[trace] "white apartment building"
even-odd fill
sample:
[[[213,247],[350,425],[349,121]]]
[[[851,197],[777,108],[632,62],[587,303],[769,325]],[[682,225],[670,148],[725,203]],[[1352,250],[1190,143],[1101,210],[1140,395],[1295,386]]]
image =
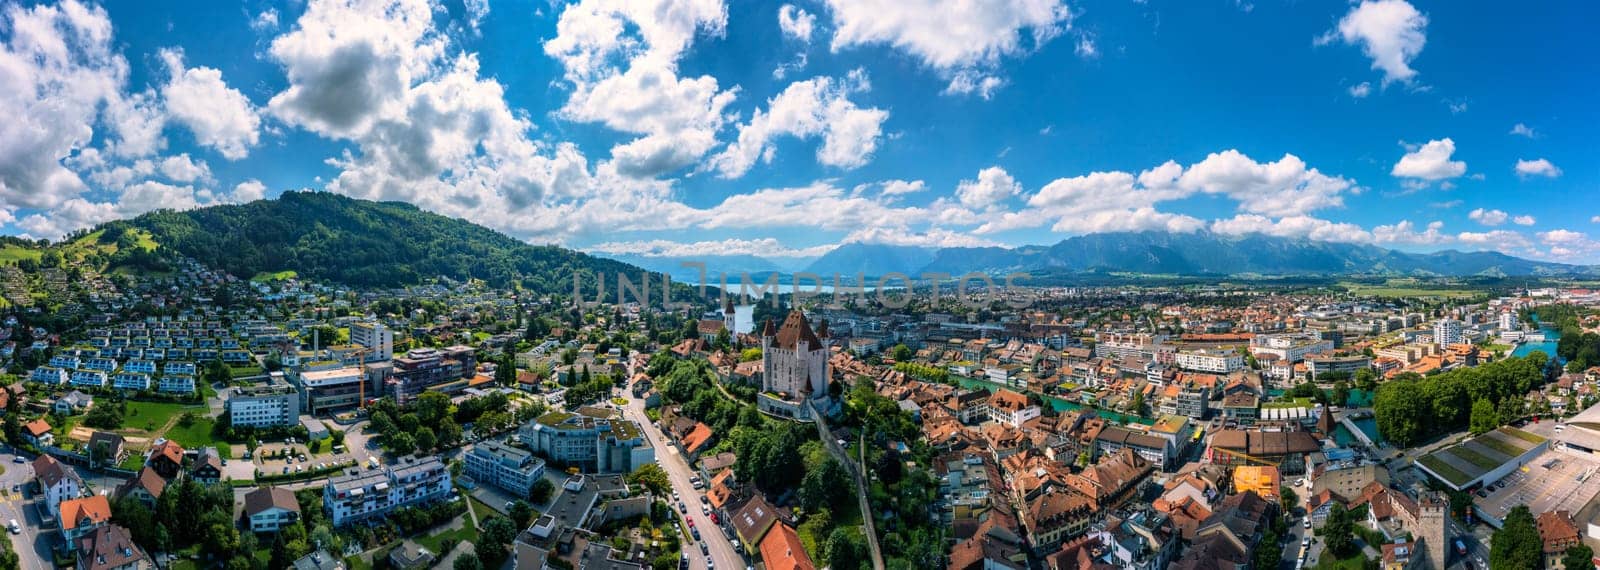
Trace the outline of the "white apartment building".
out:
[[[292,387],[284,385],[269,385],[260,387],[237,388],[226,402],[232,426],[261,427],[292,426],[297,423],[300,412],[300,396]]]
[[[385,362],[393,359],[393,331],[389,329],[381,322],[360,322],[349,325],[350,341],[369,350],[363,359],[367,362]]]
[[[403,457],[398,464],[377,469],[355,470],[330,480],[324,488],[324,505],[334,525],[339,526],[386,515],[397,508],[431,502],[449,496],[452,486],[449,468],[435,456],[417,457]]]
[[[530,452],[509,446],[494,440],[487,440],[474,446],[472,450],[465,455],[465,473],[479,484],[489,484],[512,492],[517,496],[526,496],[531,490],[534,484],[543,476],[545,468],[544,461],[534,457]]]
[[[1327,352],[1334,349],[1333,340],[1319,339],[1315,335],[1303,334],[1280,334],[1278,335],[1258,335],[1251,339],[1249,350],[1251,354],[1259,359],[1264,355],[1272,355],[1291,364],[1303,361],[1306,355]]]
[[[1434,340],[1437,345],[1441,347],[1446,347],[1464,342],[1461,325],[1460,321],[1448,318],[1444,318],[1435,323],[1434,330]]]
[[[1174,362],[1181,368],[1186,370],[1219,374],[1226,374],[1245,368],[1244,358],[1238,352],[1219,350],[1191,350],[1177,352]]]
[[[1498,328],[1502,331],[1515,331],[1519,330],[1519,325],[1517,315],[1511,311],[1504,311],[1499,314]]]

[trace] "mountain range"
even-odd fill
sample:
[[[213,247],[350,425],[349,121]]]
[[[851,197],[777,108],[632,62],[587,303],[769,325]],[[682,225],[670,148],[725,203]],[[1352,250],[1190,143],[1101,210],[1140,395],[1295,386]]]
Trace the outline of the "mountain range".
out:
[[[894,272],[915,277],[925,272],[958,275],[977,272],[994,275],[1016,272],[1061,276],[1076,273],[1128,273],[1191,276],[1327,276],[1362,275],[1423,276],[1480,276],[1487,277],[1583,275],[1600,274],[1600,268],[1531,260],[1491,251],[1468,252],[1449,250],[1427,253],[1406,252],[1370,245],[1329,242],[1255,234],[1227,235],[1204,231],[1185,233],[1150,231],[1100,233],[1067,238],[1053,245],[1034,245],[1015,247],[961,247],[933,248],[876,244],[843,244],[811,262],[804,271],[825,276],[861,274],[872,278]],[[751,267],[773,270],[757,257]]]

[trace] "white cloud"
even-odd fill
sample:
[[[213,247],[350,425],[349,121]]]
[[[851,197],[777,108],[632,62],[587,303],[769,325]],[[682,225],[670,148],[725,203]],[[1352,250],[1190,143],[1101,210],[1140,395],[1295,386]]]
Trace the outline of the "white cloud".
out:
[[[796,39],[803,43],[809,43],[815,24],[816,16],[802,9],[790,4],[785,4],[778,10],[778,20],[780,29],[785,37]]]
[[[250,21],[250,27],[257,32],[268,32],[275,31],[279,25],[279,15],[276,9],[269,7],[260,13]]]
[[[254,179],[250,179],[236,185],[232,191],[228,196],[227,201],[234,203],[247,203],[264,198],[266,189],[265,185],[259,181]]]
[[[1512,218],[1513,223],[1518,225],[1529,226],[1536,224],[1536,217],[1529,215],[1519,215]]]
[[[939,248],[952,247],[983,247],[1000,245],[999,243],[976,237],[964,232],[956,232],[940,228],[930,228],[924,231],[913,231],[902,228],[882,227],[867,227],[852,231],[844,238],[843,243],[865,243]]]
[[[17,2],[0,6],[0,28],[7,31],[0,49],[0,118],[0,191],[0,203],[9,208],[51,208],[83,193],[87,188],[79,176],[61,163],[92,142],[102,103],[114,114],[129,113],[140,115],[148,102],[120,102],[120,91],[128,75],[128,62],[112,50],[112,26],[105,9],[68,0],[58,5],[41,4],[27,8]],[[115,129],[132,155],[148,154],[160,146],[141,128]]]
[[[1515,172],[1520,176],[1525,177],[1540,176],[1552,178],[1558,177],[1562,174],[1561,170],[1548,160],[1543,158],[1531,160],[1518,160],[1515,166]]]
[[[1524,235],[1513,231],[1505,230],[1494,230],[1486,232],[1461,232],[1455,236],[1457,243],[1476,249],[1485,249],[1504,252],[1529,249],[1534,244]]]
[[[1590,218],[1590,222],[1593,223],[1600,223],[1600,215],[1595,215]]]
[[[1564,244],[1576,244],[1588,240],[1587,235],[1581,232],[1564,229],[1557,229],[1537,234],[1544,243],[1553,245]]]
[[[984,210],[1000,207],[1007,201],[1021,193],[1022,187],[1012,176],[1001,167],[991,166],[980,171],[977,179],[961,181],[956,190],[955,194],[961,204],[969,208]]]
[[[995,74],[1003,58],[1020,56],[1049,42],[1071,26],[1071,10],[1061,0],[1005,0],[949,3],[936,0],[827,0],[834,28],[833,51],[865,45],[887,45],[908,54],[950,81],[945,93],[990,95],[1004,82]]]
[[[1280,237],[1349,243],[1370,243],[1373,239],[1372,234],[1359,226],[1349,223],[1335,222],[1303,215],[1283,217],[1275,220],[1256,214],[1240,214],[1231,219],[1215,220],[1209,225],[1212,232],[1230,235],[1262,234]]]
[[[1519,122],[1512,127],[1508,134],[1522,136],[1531,139],[1536,138],[1537,134],[1534,129],[1524,124]]]
[[[207,67],[185,68],[182,50],[166,49],[159,53],[170,75],[169,80],[161,89],[167,112],[172,120],[189,128],[199,144],[215,149],[227,159],[236,160],[247,156],[248,149],[259,142],[260,119],[254,106],[239,90],[227,87],[219,70]]]
[[[1497,209],[1489,210],[1482,208],[1477,208],[1470,212],[1468,218],[1486,226],[1496,226],[1504,224],[1511,216],[1505,212]]]
[[[566,7],[557,24],[557,36],[544,44],[544,52],[562,63],[573,92],[559,114],[570,120],[603,124],[613,130],[641,136],[611,149],[620,174],[644,178],[653,177],[682,168],[699,159],[717,143],[716,135],[727,120],[722,110],[736,97],[736,90],[721,90],[716,79],[708,74],[693,78],[679,78],[676,64],[698,34],[722,35],[727,23],[727,7],[719,0],[586,0]]]
[[[209,179],[211,174],[208,166],[203,160],[193,160],[187,152],[166,158],[160,165],[160,171],[167,178],[175,182],[186,183]]]
[[[740,126],[737,140],[709,160],[707,168],[718,172],[723,178],[737,178],[747,173],[757,160],[770,164],[776,151],[773,140],[784,135],[802,138],[823,137],[823,142],[817,152],[817,160],[825,165],[849,169],[865,165],[879,144],[882,123],[888,118],[888,112],[877,108],[862,108],[848,99],[851,94],[865,92],[869,87],[863,74],[857,71],[844,80],[822,77],[792,83],[781,93],[769,100],[767,110],[756,110],[749,122]]]
[[[468,25],[476,30],[482,20],[487,17],[490,12],[490,4],[489,0],[464,0],[463,4],[467,13]]]
[[[1342,177],[1326,175],[1314,168],[1310,168],[1297,156],[1286,154],[1278,160],[1270,163],[1258,163],[1235,149],[1208,155],[1206,159],[1189,167],[1177,180],[1178,187],[1186,190],[1225,195],[1238,201],[1241,211],[1272,216],[1294,216],[1322,209],[1343,206],[1342,193],[1357,189],[1353,181]]]
[[[1409,220],[1404,220],[1395,224],[1389,225],[1381,225],[1373,228],[1374,241],[1381,244],[1414,245],[1436,245],[1448,242],[1451,238],[1442,232],[1443,222],[1437,221],[1430,222],[1423,231],[1418,231],[1415,225]]]
[[[926,187],[924,181],[920,180],[911,181],[901,180],[890,180],[882,183],[882,189],[881,194],[889,196],[895,196],[915,193],[923,191]]]
[[[763,257],[814,257],[823,255],[837,246],[832,244],[795,248],[773,238],[741,239],[731,239],[688,242],[677,242],[666,240],[653,240],[606,242],[587,247],[586,250],[602,253],[636,255],[658,257],[678,257],[751,255]]]
[[[1079,34],[1074,50],[1076,55],[1086,59],[1091,59],[1098,57],[1099,53],[1095,39],[1093,35],[1087,33]]]
[[[112,99],[106,102],[105,117],[118,137],[107,145],[111,154],[126,158],[134,158],[148,156],[164,149],[167,143],[162,133],[167,119],[165,111],[153,90]]]
[[[1370,82],[1362,82],[1348,88],[1348,93],[1355,98],[1364,98],[1370,95],[1372,86]]]
[[[397,111],[408,88],[430,72],[442,57],[447,41],[432,28],[433,11],[427,0],[312,0],[291,31],[273,40],[268,53],[284,68],[289,87],[272,97],[267,107],[281,120],[326,136],[348,139],[362,135],[380,115]]]
[[[1404,155],[1394,166],[1391,171],[1392,176],[1404,178],[1412,178],[1430,182],[1458,177],[1465,173],[1467,167],[1465,162],[1451,160],[1455,147],[1453,140],[1449,138],[1432,140],[1425,144],[1414,148]]]
[[[1384,71],[1383,83],[1387,84],[1395,81],[1410,82],[1418,73],[1410,67],[1410,62],[1421,52],[1426,42],[1425,30],[1429,19],[1404,0],[1364,0],[1342,18],[1335,29],[1318,38],[1317,43],[1325,44],[1338,40],[1350,45],[1360,45],[1365,55],[1372,59],[1372,69]]]

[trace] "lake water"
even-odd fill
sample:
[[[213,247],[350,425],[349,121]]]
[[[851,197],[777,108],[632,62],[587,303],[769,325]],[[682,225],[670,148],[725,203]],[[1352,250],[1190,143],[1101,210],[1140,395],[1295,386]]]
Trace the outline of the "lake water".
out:
[[[1548,356],[1552,358],[1556,358],[1556,348],[1561,335],[1559,330],[1553,328],[1541,327],[1545,335],[1545,341],[1536,343],[1530,342],[1521,343],[1513,352],[1511,356],[1520,357],[1526,356],[1535,350],[1543,351]]]

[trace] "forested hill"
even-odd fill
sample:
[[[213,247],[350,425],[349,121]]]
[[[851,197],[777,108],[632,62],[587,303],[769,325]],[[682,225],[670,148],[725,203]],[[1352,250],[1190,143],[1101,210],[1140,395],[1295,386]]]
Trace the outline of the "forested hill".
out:
[[[594,273],[604,273],[614,288],[616,273],[624,272],[637,283],[642,270],[633,266],[554,246],[534,246],[473,223],[428,212],[406,203],[361,200],[323,192],[285,192],[281,197],[238,205],[215,206],[185,211],[159,211],[107,224],[146,229],[158,245],[245,279],[263,273],[293,271],[303,277],[359,286],[393,286],[413,284],[438,276],[461,280],[475,277],[501,287],[520,281],[526,288],[543,293],[571,292],[574,272],[582,274],[586,290],[595,283]]]

